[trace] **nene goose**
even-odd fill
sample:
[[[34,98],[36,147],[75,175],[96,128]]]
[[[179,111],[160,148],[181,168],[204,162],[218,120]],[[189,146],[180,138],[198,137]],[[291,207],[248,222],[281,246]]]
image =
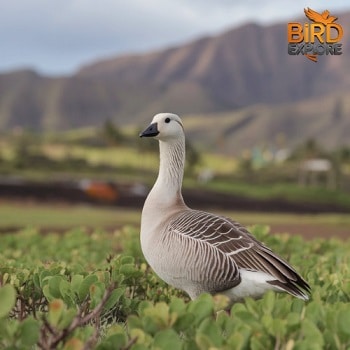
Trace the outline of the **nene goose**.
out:
[[[160,113],[155,116],[149,126],[141,133],[139,137],[153,137],[159,141],[160,153],[160,164],[158,177],[144,204],[141,221],[141,245],[144,256],[157,275],[167,283],[186,292],[192,300],[204,293],[227,295],[232,303],[249,296],[255,298],[261,297],[267,290],[282,291],[307,301],[310,288],[306,281],[285,261],[256,239],[239,223],[224,217],[197,210],[193,210],[185,205],[181,192],[185,160],[185,137],[183,124],[178,115],[167,113]]]

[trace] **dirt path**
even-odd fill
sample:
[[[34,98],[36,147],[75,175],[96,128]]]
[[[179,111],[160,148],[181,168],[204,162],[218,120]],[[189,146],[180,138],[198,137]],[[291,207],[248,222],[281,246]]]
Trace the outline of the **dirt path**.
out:
[[[272,233],[287,233],[293,235],[293,234],[302,235],[306,240],[317,238],[329,238],[350,239],[350,233],[349,229],[335,226],[333,225],[305,224],[298,224],[290,223],[292,224],[285,223],[287,224],[274,224],[270,227]]]

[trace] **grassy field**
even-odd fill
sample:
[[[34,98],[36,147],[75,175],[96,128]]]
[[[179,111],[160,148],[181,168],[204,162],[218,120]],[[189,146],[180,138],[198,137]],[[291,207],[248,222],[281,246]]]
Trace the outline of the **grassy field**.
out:
[[[13,202],[8,202],[0,204],[0,230],[5,231],[10,228],[35,227],[47,231],[63,231],[75,227],[84,227],[91,230],[98,229],[113,230],[125,225],[133,226],[138,228],[140,224],[141,208],[137,209],[130,209],[114,207],[99,207],[83,205],[49,204],[42,204],[30,202],[25,203]],[[333,214],[303,215],[280,213],[231,212],[217,210],[216,213],[232,218],[247,226],[254,225],[269,225],[272,233],[279,233],[288,232],[301,235],[307,238],[322,237],[333,237],[350,238],[350,216],[346,214]]]
[[[118,228],[124,225],[139,225],[141,212],[136,210],[109,208],[105,208],[82,205],[52,204],[41,204],[29,202],[25,203],[20,203],[5,203],[0,206],[0,226],[3,230],[10,227],[37,227],[47,229],[65,230],[73,227],[100,228],[109,229],[114,227]]]

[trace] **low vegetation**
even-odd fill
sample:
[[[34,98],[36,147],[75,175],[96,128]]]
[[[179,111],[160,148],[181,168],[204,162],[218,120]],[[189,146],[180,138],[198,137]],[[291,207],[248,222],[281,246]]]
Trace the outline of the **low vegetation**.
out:
[[[257,226],[252,228],[254,235],[290,261],[312,286],[311,301],[304,302],[285,294],[268,293],[260,300],[247,299],[226,311],[227,301],[224,297],[205,295],[194,301],[189,301],[186,295],[169,287],[159,280],[146,264],[140,249],[138,230],[132,227],[125,227],[112,233],[97,231],[90,234],[81,229],[76,228],[61,234],[51,233],[43,235],[30,228],[11,234],[1,234],[0,239],[0,349],[104,349],[251,349],[348,349],[350,345],[350,259],[349,254],[350,242],[333,239],[318,239],[306,242],[300,236],[271,235],[266,227]]]

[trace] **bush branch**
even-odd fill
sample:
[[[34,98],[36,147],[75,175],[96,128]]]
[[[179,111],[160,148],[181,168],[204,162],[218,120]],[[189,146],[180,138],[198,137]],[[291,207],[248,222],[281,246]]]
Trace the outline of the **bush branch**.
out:
[[[64,329],[60,331],[54,330],[50,324],[45,320],[40,333],[40,338],[37,344],[41,349],[46,350],[51,350],[56,349],[59,343],[63,341],[74,332],[74,330],[88,323],[92,320],[100,316],[104,306],[111,295],[117,284],[114,282],[106,289],[102,298],[99,304],[92,310],[84,316],[82,316],[83,310],[84,305],[81,306],[77,315],[73,319],[69,326]],[[89,341],[96,342],[98,337],[99,332],[97,324],[95,326],[96,331],[93,336]]]

